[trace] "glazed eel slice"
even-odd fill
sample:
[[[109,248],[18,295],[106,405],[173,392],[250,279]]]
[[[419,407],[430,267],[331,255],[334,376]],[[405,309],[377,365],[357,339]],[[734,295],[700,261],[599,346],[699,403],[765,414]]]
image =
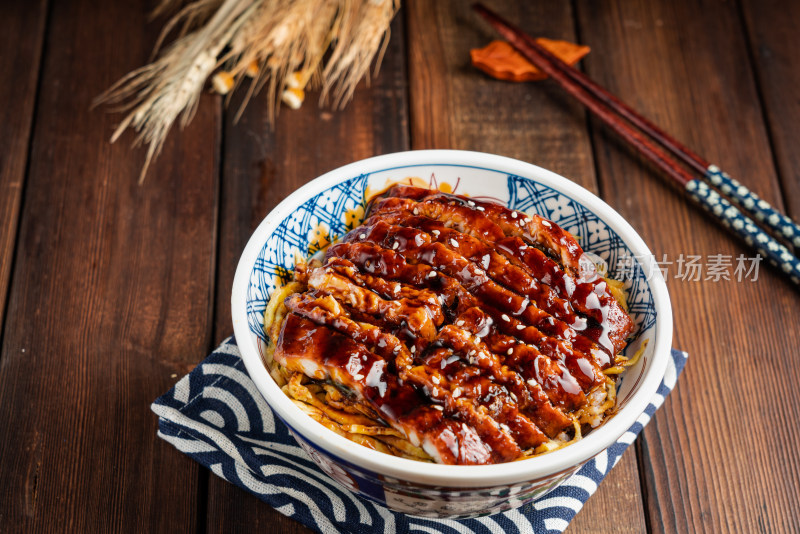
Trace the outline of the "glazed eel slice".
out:
[[[391,279],[403,285],[424,287],[440,294],[444,314],[450,316],[451,322],[492,343],[496,343],[500,334],[528,345],[531,352],[547,356],[558,364],[558,373],[552,380],[542,381],[550,399],[557,405],[571,407],[581,404],[585,401],[581,389],[588,391],[603,383],[605,379],[592,356],[580,352],[564,340],[544,334],[534,326],[528,326],[512,315],[503,312],[494,305],[480,299],[473,295],[456,279],[435,270],[430,265],[409,263],[399,251],[383,248],[371,243],[355,243],[343,242],[329,247],[326,256],[326,266],[339,264],[344,260],[369,273],[373,277]],[[404,323],[402,329],[412,329],[408,332],[396,330],[398,336],[414,346],[420,355],[428,346],[423,335],[414,331],[411,323]],[[552,369],[541,361],[535,368],[538,376],[546,376]],[[513,346],[501,340],[503,355]],[[472,317],[460,317],[465,310],[471,310]],[[517,352],[514,358],[518,358],[522,353]]]
[[[552,222],[537,215],[532,216],[491,203],[406,185],[396,185],[369,203],[368,216],[378,216],[382,219],[401,221],[405,212],[433,221],[426,224],[426,228],[437,229],[433,224],[437,223],[481,240],[542,284],[550,287],[560,296],[569,302],[576,312],[593,320],[584,333],[596,340],[606,350],[610,357],[606,365],[611,365],[614,355],[622,351],[633,328],[631,318],[611,294],[607,284],[573,236]],[[421,220],[415,219],[410,224],[420,224]]]
[[[369,404],[391,425],[405,434],[413,444],[420,446],[440,463],[459,464],[484,464],[510,461],[518,457],[522,451],[510,433],[505,432],[500,423],[465,399],[441,392],[439,396],[440,403],[432,404],[419,389],[388,372],[385,360],[350,337],[291,312],[283,323],[274,358],[290,370],[301,372],[318,380],[329,380],[355,393]],[[547,440],[531,426],[527,445],[532,446]],[[512,410],[503,419],[514,425],[517,432],[522,430],[516,423],[516,413]]]
[[[406,260],[429,266],[439,275],[443,275],[458,281],[481,307],[507,311],[496,314],[496,322],[520,324],[533,326],[547,336],[562,340],[580,352],[592,355],[586,362],[594,369],[596,378],[600,378],[596,355],[608,359],[602,349],[591,339],[581,335],[569,325],[538,308],[527,298],[494,282],[481,267],[439,243],[430,243],[427,235],[414,229],[402,227],[393,227],[383,222],[379,222],[371,227],[363,227],[358,235],[351,233],[344,237],[342,246],[366,242],[375,243],[387,249],[396,250],[399,257],[395,257],[394,261]],[[357,239],[356,243],[351,243],[349,239]],[[576,369],[583,374],[584,369]]]
[[[398,376],[421,387],[427,387],[433,399],[439,397],[438,389],[457,389],[460,385],[465,397],[470,397],[471,390],[454,375],[461,367],[472,367],[468,373],[473,386],[478,384],[477,393],[487,398],[482,401],[476,397],[477,404],[484,404],[500,395],[514,399],[514,403],[524,417],[513,416],[514,427],[531,426],[524,433],[513,436],[526,444],[540,444],[541,430],[549,437],[554,437],[570,425],[571,421],[548,397],[538,382],[543,382],[556,399],[578,399],[572,406],[580,404],[585,400],[578,386],[571,378],[568,371],[555,362],[538,353],[535,348],[529,347],[526,377],[513,371],[488,346],[481,343],[479,338],[460,326],[448,325],[441,329],[432,343],[426,344],[430,348],[446,347],[447,357],[452,358],[448,364],[425,372],[420,369],[419,363],[431,364],[424,361],[423,350],[419,352],[420,358],[415,360],[416,346],[409,350],[396,335],[389,322],[371,318],[357,318],[359,310],[353,310],[346,302],[337,300],[322,287],[302,294],[294,294],[285,301],[289,310],[319,324],[323,324],[367,346],[389,362],[389,369],[397,372]],[[486,391],[471,377],[488,375],[482,379],[494,386],[491,392],[487,383]],[[469,316],[480,312],[475,309],[456,322],[474,324]],[[522,361],[524,348],[521,344],[516,361]],[[573,383],[572,392],[564,391],[565,384]],[[463,365],[453,367],[454,360],[460,360]],[[508,407],[503,406],[503,414],[512,413]],[[328,270],[333,267],[329,264],[318,271]],[[496,402],[492,402],[495,412],[497,408]]]
[[[582,409],[608,381],[601,371],[610,364],[633,326],[573,237],[542,217],[531,217],[498,205],[407,186],[396,186],[369,204],[369,219],[326,250],[322,266],[303,270],[302,279],[308,288],[285,299],[288,312],[275,347],[275,360],[291,370],[345,389],[441,463],[478,464],[511,461],[573,426],[572,413]]]
[[[428,265],[408,263],[403,255],[394,250],[382,248],[372,243],[338,243],[329,248],[326,257],[326,269],[336,269],[341,265],[352,265],[366,272],[375,279],[391,279],[396,286],[388,290],[394,294],[395,288],[414,299],[412,286],[425,288],[425,299],[432,291],[439,294],[444,314],[448,316],[450,321],[493,344],[496,350],[501,349],[503,355],[517,343],[529,345],[527,353],[543,354],[558,364],[558,373],[549,380],[539,379],[547,376],[551,369],[542,362],[535,366],[537,376],[525,379],[535,378],[545,387],[549,398],[557,405],[567,407],[581,404],[584,400],[581,390],[588,391],[603,383],[605,379],[591,355],[584,354],[575,349],[566,341],[544,334],[535,327],[526,325],[514,317],[480,300],[470,293],[455,279],[438,272]],[[407,323],[395,330],[396,335],[415,347],[417,354],[422,354],[428,345],[424,337]],[[526,352],[516,351],[511,360],[516,361]],[[384,297],[391,298],[391,294],[383,293]],[[392,326],[383,323],[384,329]],[[467,310],[467,315],[460,317]]]

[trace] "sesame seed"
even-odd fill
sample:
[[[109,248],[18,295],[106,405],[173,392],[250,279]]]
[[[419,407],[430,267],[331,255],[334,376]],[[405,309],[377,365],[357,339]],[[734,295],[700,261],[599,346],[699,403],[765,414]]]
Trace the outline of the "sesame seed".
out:
[[[436,237],[438,237],[440,235],[440,231],[435,229],[432,232],[432,234]]]
[[[552,225],[549,221],[543,220],[542,223],[543,226],[550,228]]]
[[[511,213],[511,217],[515,219],[519,216],[518,215],[516,211],[512,211]]]
[[[366,239],[366,235],[365,233],[361,233],[359,236],[359,238],[363,240],[364,239]]]
[[[481,211],[485,211],[485,208],[480,206],[479,207],[478,205],[477,210]]]
[[[459,244],[456,240],[451,238],[450,241],[451,245],[458,248]]]
[[[438,385],[440,382],[440,380],[438,376],[434,375],[431,378],[431,379],[433,383]]]
[[[464,320],[458,320],[456,323],[457,326],[463,326],[464,324]]]
[[[517,330],[521,330],[525,329],[525,325],[521,324],[516,325],[516,327]]]
[[[512,355],[513,353],[513,348],[509,348],[507,351],[507,355]]]
[[[354,380],[359,381],[363,379],[365,377],[361,374],[357,374],[353,376],[353,378]]]
[[[532,379],[527,380],[527,384],[531,386],[531,387],[535,387],[538,385],[534,378],[530,378]]]
[[[510,319],[508,315],[504,314],[502,314],[501,318],[505,321],[510,321]]]
[[[468,355],[472,356],[473,355],[477,352],[475,349],[473,349],[468,352]]]
[[[474,207],[476,205],[473,201],[469,200],[471,201],[468,201],[468,205]]]
[[[436,271],[433,271],[433,270],[428,274],[428,278],[435,278],[437,275]]]
[[[516,402],[518,401],[518,399],[516,395],[512,392],[510,392],[510,395],[512,399]]]
[[[413,214],[418,216],[419,212],[418,208],[414,208],[413,210]]]
[[[415,346],[411,346],[410,351],[413,355],[416,351],[416,347]]]
[[[440,411],[443,411],[443,407],[441,405],[437,405],[435,404],[433,405],[432,405],[434,409],[436,409]]]
[[[398,241],[395,241],[392,247],[394,250],[398,249],[400,245]]]
[[[401,350],[401,347],[398,345],[394,347],[393,352],[394,354],[398,354]]]
[[[456,398],[460,397],[462,393],[462,391],[460,387],[458,387],[453,390],[453,397]]]
[[[530,217],[526,217],[524,220],[525,223],[527,224],[533,221],[532,220]]]

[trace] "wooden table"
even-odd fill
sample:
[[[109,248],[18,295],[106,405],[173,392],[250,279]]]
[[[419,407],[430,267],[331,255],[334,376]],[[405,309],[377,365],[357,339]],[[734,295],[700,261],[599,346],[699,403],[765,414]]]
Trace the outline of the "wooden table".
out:
[[[0,364],[0,531],[263,532],[306,531],[253,497],[217,478],[156,437],[157,422],[148,405],[232,332],[228,298],[237,259],[252,230],[273,206],[303,183],[332,168],[364,157],[413,148],[458,148],[496,153],[526,160],[555,171],[600,194],[638,230],[659,259],[677,262],[680,255],[754,255],[662,183],[655,174],[552,83],[516,84],[493,81],[469,66],[468,51],[495,38],[464,1],[406,0],[393,25],[391,43],[379,75],[342,113],[319,110],[312,95],[299,111],[283,110],[274,129],[268,125],[266,99],[256,97],[237,124],[219,96],[204,94],[194,121],[181,134],[174,130],[143,185],[136,184],[144,151],[131,149],[132,133],[113,146],[107,142],[118,117],[90,108],[92,99],[127,71],[146,63],[160,26],[146,19],[152,2],[10,1],[0,7],[0,300],[2,347]],[[676,280],[675,262],[667,272],[675,312],[675,347],[691,352],[690,363],[668,401],[569,528],[569,532],[796,532],[800,518],[799,426],[800,292],[763,263],[756,281]],[[796,219],[800,216],[800,62],[794,52],[800,3],[775,0],[708,1],[578,0],[574,2],[489,3],[535,35],[581,41],[594,49],[583,63],[587,73]]]

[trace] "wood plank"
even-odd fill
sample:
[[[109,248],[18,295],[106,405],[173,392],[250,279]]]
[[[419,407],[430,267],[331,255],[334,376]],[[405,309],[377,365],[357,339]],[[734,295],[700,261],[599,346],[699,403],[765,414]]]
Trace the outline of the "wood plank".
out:
[[[454,148],[490,152],[521,159],[555,171],[594,191],[598,191],[594,170],[591,142],[586,129],[586,117],[582,109],[570,101],[552,83],[518,84],[493,80],[469,65],[469,49],[484,46],[496,38],[496,34],[473,14],[470,1],[431,2],[410,0],[406,3],[409,31],[409,67],[412,144],[413,148]],[[625,454],[613,474],[577,516],[570,528],[570,532],[595,532],[598,524],[621,524],[636,532],[644,530],[644,517],[635,454]],[[488,2],[489,7],[509,18],[534,35],[576,41],[574,19],[570,4],[562,2],[518,3]],[[617,495],[626,495],[630,499],[620,500]]]
[[[210,341],[210,294],[212,287],[220,110],[218,98],[204,96],[193,123],[179,135],[173,133],[143,186],[136,184],[144,152],[131,150],[132,134],[112,146],[107,141],[119,117],[89,108],[93,98],[126,72],[146,62],[159,27],[147,21],[148,2],[101,2],[79,0],[55,2],[48,31],[27,184],[0,364],[0,458],[0,478],[7,489],[0,496],[0,523],[4,531],[104,532],[109,531],[162,532],[196,531],[197,465],[156,437],[157,422],[148,405],[204,356]]]
[[[552,83],[514,83],[495,80],[470,66],[469,49],[482,47],[498,37],[496,33],[473,13],[470,1],[453,0],[446,2],[408,1],[406,7],[409,24],[409,69],[412,148],[447,148],[486,151],[527,161],[561,174],[591,190],[597,191],[591,148],[585,125],[586,118],[582,109],[571,102]],[[522,3],[486,2],[487,6],[513,20],[533,34],[558,39],[576,40],[570,6],[566,3]]]
[[[797,89],[800,85],[800,59],[794,46],[797,29],[800,25],[800,3],[777,0],[742,0],[741,4],[749,36],[750,52],[753,59],[772,143],[787,210],[796,220],[800,215],[800,153],[796,141],[800,136],[800,101],[797,97]]]
[[[222,202],[220,212],[220,240],[216,308],[215,339],[221,340],[231,334],[230,303],[231,285],[240,254],[252,232],[271,209],[300,186],[329,170],[366,157],[408,149],[408,113],[406,99],[405,34],[402,15],[398,15],[393,22],[391,40],[379,74],[368,89],[363,83],[356,91],[355,98],[342,112],[332,112],[318,107],[316,94],[309,95],[300,110],[283,109],[273,130],[268,122],[266,97],[260,96],[251,101],[238,124],[233,124],[232,117],[238,104],[234,103],[226,117],[225,130]],[[209,481],[207,533],[222,532],[310,532],[307,528],[289,519],[240,489],[212,475]]]
[[[637,534],[645,531],[645,521],[636,452],[636,447],[629,447],[620,460],[603,481],[594,495],[590,498],[565,531],[566,534],[602,532],[606,534]]]
[[[15,52],[0,55],[0,79],[5,81],[0,87],[0,102],[5,103],[0,110],[0,325],[3,324],[9,280],[17,234],[19,214],[28,155],[30,136],[43,43],[47,11],[47,0],[40,0],[33,4],[20,0],[0,3],[0,50]]]
[[[800,374],[793,360],[800,338],[796,312],[800,295],[777,273],[763,265],[756,282],[677,280],[675,263],[667,268],[675,318],[675,345],[693,354],[678,386],[644,432],[641,467],[645,484],[649,527],[656,532],[790,531],[800,515],[800,468],[795,448],[800,432],[795,424],[786,424],[800,408],[795,390]],[[654,2],[643,0],[596,3],[582,0],[577,3],[581,35],[594,51],[586,63],[590,75],[682,140],[779,205],[779,188],[736,5],[728,2]],[[697,254],[707,261],[710,255],[754,255],[663,184],[595,123],[599,175],[606,198],[639,231],[659,259],[663,253],[673,262],[682,254]]]

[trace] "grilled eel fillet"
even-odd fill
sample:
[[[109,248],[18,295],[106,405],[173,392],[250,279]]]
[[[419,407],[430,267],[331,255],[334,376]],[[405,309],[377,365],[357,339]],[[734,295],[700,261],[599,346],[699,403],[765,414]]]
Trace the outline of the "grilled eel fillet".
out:
[[[608,381],[602,371],[612,365],[632,329],[632,321],[571,235],[543,217],[526,215],[496,204],[400,184],[370,202],[366,221],[327,249],[322,265],[302,274],[308,288],[288,297],[285,302],[288,312],[276,344],[274,359],[290,370],[333,383],[352,394],[437,461],[448,464],[484,464],[511,461],[571,429],[576,414],[598,398],[597,392]]]

